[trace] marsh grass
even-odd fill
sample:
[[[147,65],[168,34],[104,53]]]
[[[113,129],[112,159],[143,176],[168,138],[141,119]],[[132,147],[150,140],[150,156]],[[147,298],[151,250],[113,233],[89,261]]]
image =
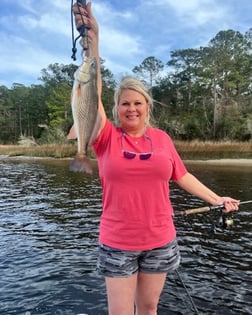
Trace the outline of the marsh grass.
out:
[[[64,158],[73,157],[76,153],[77,150],[76,145],[72,145],[68,144],[60,145],[51,144],[49,145],[42,145],[30,146],[8,145],[0,145],[0,155],[6,155],[11,157],[18,156],[43,157],[60,158]]]
[[[175,145],[182,158],[191,159],[196,159],[201,158],[205,159],[234,158],[252,158],[252,142],[239,142],[227,141],[223,142],[201,141],[195,140],[190,142],[180,141],[175,141]]]
[[[195,140],[190,142],[180,141],[175,141],[175,145],[178,151],[183,159],[209,159],[232,158],[252,158],[252,142],[233,142],[229,141],[223,142],[212,142],[208,141],[204,142]],[[76,143],[73,144],[45,145],[28,146],[14,145],[0,145],[0,155],[6,155],[11,157],[20,156],[40,157],[61,158],[69,158],[73,157],[76,153],[77,149]]]

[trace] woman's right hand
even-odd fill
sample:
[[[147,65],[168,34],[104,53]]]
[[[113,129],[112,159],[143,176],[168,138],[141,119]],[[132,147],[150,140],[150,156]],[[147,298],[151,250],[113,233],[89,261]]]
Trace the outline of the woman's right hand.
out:
[[[94,40],[98,41],[98,36],[99,30],[97,22],[92,12],[91,6],[91,2],[88,2],[85,10],[80,4],[76,3],[73,6],[73,11],[75,18],[75,23],[77,28],[81,27],[84,21],[84,23],[88,28],[88,34],[89,38],[93,41]]]

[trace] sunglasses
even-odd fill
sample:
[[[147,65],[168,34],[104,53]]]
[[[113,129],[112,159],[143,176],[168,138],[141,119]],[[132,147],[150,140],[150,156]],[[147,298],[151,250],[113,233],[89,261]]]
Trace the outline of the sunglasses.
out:
[[[144,134],[144,138],[150,142],[150,152],[146,152],[140,153],[128,151],[124,150],[123,143],[123,139],[124,139],[126,135],[123,131],[121,138],[121,150],[123,154],[124,158],[128,159],[132,159],[136,157],[137,156],[139,156],[139,159],[142,160],[146,160],[150,158],[152,156],[153,152],[153,148],[152,141],[150,137]]]

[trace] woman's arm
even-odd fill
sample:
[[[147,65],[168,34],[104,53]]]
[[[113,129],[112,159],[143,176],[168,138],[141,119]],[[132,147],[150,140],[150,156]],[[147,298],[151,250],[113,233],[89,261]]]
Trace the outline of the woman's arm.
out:
[[[230,197],[222,197],[218,195],[207,187],[202,183],[194,176],[190,173],[186,173],[182,178],[175,182],[180,186],[180,187],[189,193],[196,196],[201,199],[213,205],[220,205],[224,204],[225,208],[225,212],[233,211],[234,210],[238,210],[239,202],[239,200],[234,199]]]

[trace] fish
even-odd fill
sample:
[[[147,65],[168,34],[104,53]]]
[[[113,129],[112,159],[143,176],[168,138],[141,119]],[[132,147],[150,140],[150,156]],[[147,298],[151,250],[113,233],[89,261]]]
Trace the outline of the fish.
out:
[[[67,137],[69,139],[77,139],[77,152],[75,157],[70,164],[70,171],[77,172],[83,172],[89,174],[93,174],[92,163],[88,152],[88,148],[94,140],[95,136],[95,127],[98,111],[98,102],[97,79],[97,61],[95,57],[91,56],[85,56],[82,63],[76,71],[74,75],[74,80],[71,97],[71,105],[74,124]]]

